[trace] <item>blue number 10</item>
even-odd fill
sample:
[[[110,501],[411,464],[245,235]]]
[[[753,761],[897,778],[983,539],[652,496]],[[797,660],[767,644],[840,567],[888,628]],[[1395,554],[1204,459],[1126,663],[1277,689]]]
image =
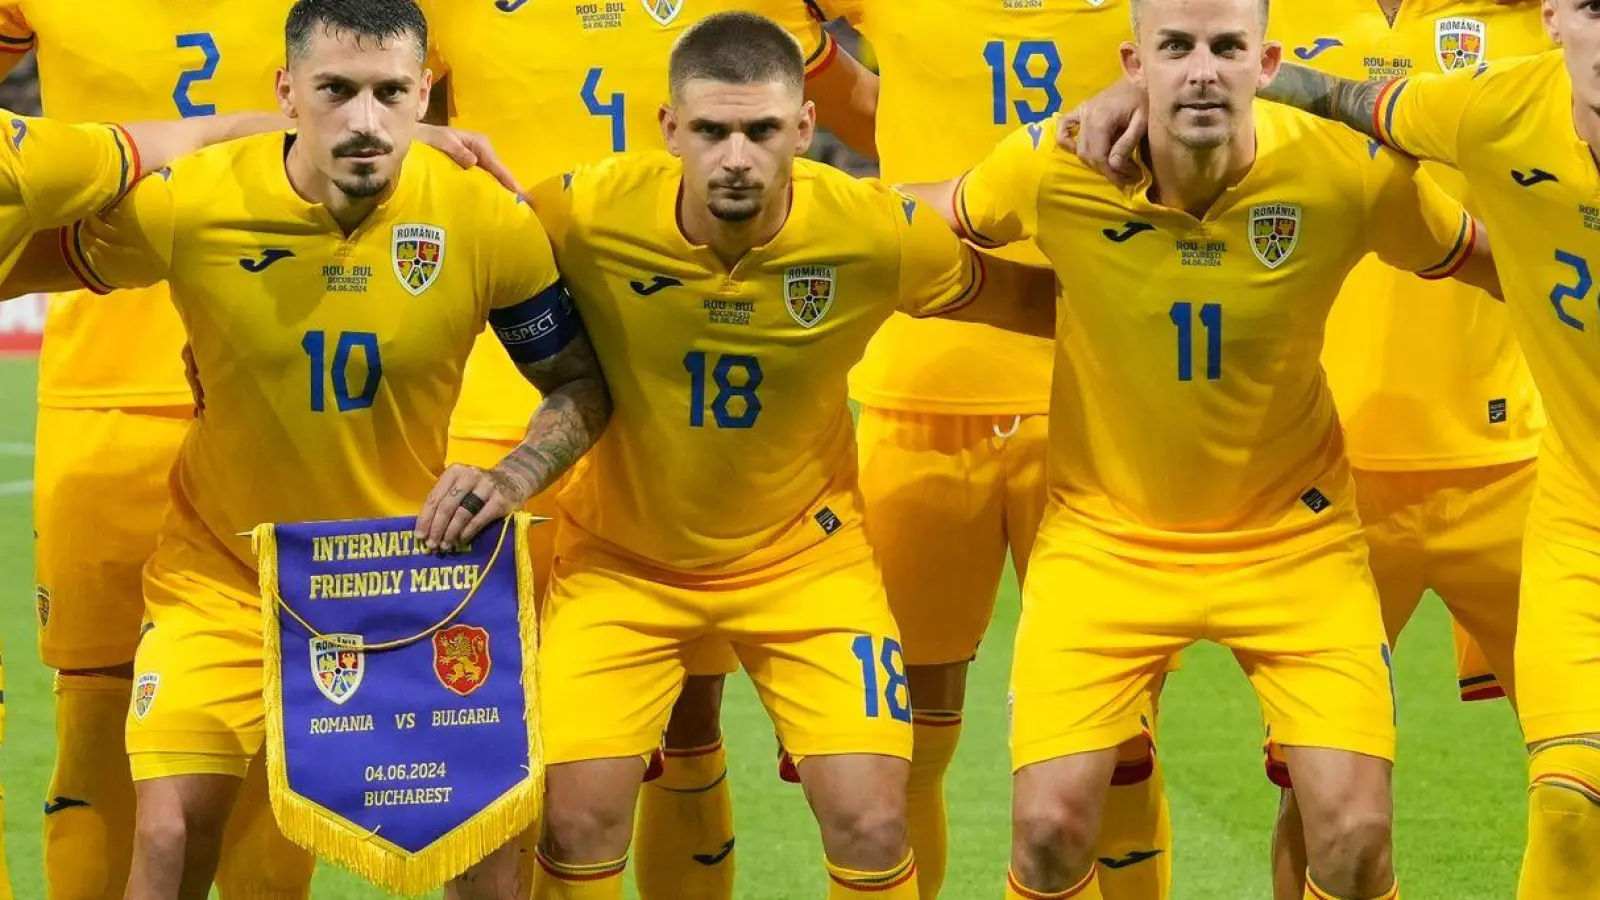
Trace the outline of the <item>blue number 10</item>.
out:
[[[374,403],[382,376],[382,367],[376,334],[363,332],[343,332],[338,335],[331,369],[326,358],[326,333],[322,331],[306,332],[301,345],[310,359],[310,407],[313,412],[324,412],[326,405],[326,382],[331,380],[338,409],[341,413],[370,408]],[[349,367],[353,351],[358,348],[363,352],[367,369],[365,381],[359,393],[352,393],[349,381]]]
[[[1008,106],[1007,69],[1014,73],[1019,84],[1025,88],[1044,92],[1044,105],[1037,107],[1025,100],[1017,100],[1010,103],[1020,124],[1030,124],[1047,118],[1061,110],[1063,99],[1056,82],[1062,70],[1062,60],[1057,46],[1052,41],[1032,40],[1018,42],[1008,67],[1004,42],[995,39],[984,46],[984,58],[990,67],[993,99],[993,123],[1001,126],[1008,122]],[[1035,59],[1043,59],[1045,68],[1042,74],[1032,74],[1031,66]]]

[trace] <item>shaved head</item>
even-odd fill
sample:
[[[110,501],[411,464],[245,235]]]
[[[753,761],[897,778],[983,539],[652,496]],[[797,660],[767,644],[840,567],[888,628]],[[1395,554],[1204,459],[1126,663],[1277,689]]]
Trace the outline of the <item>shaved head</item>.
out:
[[[1144,8],[1149,2],[1171,2],[1171,0],[1131,0],[1130,8],[1132,25],[1134,33],[1138,34]],[[1268,21],[1270,0],[1259,0],[1260,24],[1264,34]]]

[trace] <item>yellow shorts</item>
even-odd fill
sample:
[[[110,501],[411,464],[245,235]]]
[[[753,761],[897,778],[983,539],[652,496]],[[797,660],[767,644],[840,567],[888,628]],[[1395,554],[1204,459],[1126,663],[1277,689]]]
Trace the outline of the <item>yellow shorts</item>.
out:
[[[890,411],[863,406],[858,424],[860,484],[865,501],[867,532],[878,554],[893,611],[903,633],[908,665],[936,665],[972,659],[991,619],[1008,552],[1022,580],[1047,499],[1044,480],[1047,416],[956,416]]]
[[[41,659],[55,669],[88,669],[123,665],[133,660],[143,614],[141,570],[152,554],[170,495],[168,476],[194,415],[191,408],[130,411],[41,408],[38,413],[35,463],[36,601]]]
[[[546,760],[555,763],[650,754],[659,744],[696,644],[710,639],[731,644],[774,723],[782,747],[797,757],[867,752],[910,759],[912,737],[909,693],[898,636],[872,550],[858,529],[844,529],[780,566],[729,576],[699,577],[653,569],[619,557],[595,537],[562,538],[544,615],[540,667]]]
[[[1526,743],[1532,744],[1560,737],[1600,733],[1600,553],[1549,539],[1532,529],[1525,542],[1518,640],[1516,645],[1517,705]]]
[[[1273,741],[1283,745],[1326,747],[1393,759],[1396,718],[1388,650],[1363,542],[1357,536],[1267,561],[1217,566],[1172,565],[1127,559],[1048,532],[1041,535],[1024,592],[1012,677],[1012,761],[1014,770],[1061,756],[1111,748],[1140,735],[1149,686],[1172,656],[1197,640],[1208,639],[1232,649],[1256,691]]]
[[[1536,474],[1533,460],[1496,466],[1456,470],[1405,472],[1355,471],[1358,505],[1369,547],[1373,574],[1382,603],[1387,634],[1393,645],[1428,588],[1439,594],[1457,622],[1477,644],[1458,655],[1467,668],[1458,668],[1458,683],[1464,697],[1477,698],[1502,695],[1498,672],[1509,686],[1512,680],[1523,535]]]
[[[258,592],[248,585],[253,574],[214,551],[201,566],[184,564],[208,555],[171,538],[147,567],[143,584],[149,624],[137,650],[133,698],[127,721],[127,745],[136,780],[180,774],[228,774],[243,778],[251,759],[260,751],[264,738],[262,615]],[[230,578],[225,572],[231,565],[238,573]]]

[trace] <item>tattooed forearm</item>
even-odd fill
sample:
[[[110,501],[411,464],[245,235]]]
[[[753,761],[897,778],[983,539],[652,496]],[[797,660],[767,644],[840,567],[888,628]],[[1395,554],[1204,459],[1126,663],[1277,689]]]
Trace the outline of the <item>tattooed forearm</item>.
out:
[[[492,477],[511,478],[521,482],[522,494],[531,498],[547,489],[595,444],[609,420],[613,406],[598,362],[587,337],[580,337],[550,360],[519,366],[523,373],[544,395],[544,400],[532,415],[525,440],[499,464]]]
[[[1343,79],[1290,63],[1284,63],[1273,81],[1257,93],[1261,98],[1291,106],[1343,124],[1371,138],[1378,138],[1374,126],[1374,110],[1385,83]]]

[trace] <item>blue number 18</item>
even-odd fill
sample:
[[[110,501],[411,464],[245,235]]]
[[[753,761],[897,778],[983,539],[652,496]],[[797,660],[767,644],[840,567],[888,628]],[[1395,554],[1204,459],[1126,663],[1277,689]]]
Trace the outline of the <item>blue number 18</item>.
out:
[[[907,676],[904,671],[902,649],[899,642],[885,636],[880,649],[875,649],[872,635],[862,634],[852,640],[852,652],[861,666],[863,681],[865,716],[874,719],[881,715],[878,672],[880,666],[885,676],[880,695],[892,719],[909,723],[912,717]]]

